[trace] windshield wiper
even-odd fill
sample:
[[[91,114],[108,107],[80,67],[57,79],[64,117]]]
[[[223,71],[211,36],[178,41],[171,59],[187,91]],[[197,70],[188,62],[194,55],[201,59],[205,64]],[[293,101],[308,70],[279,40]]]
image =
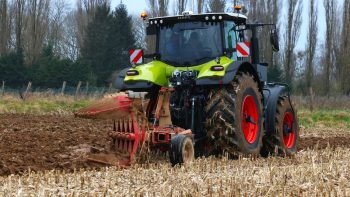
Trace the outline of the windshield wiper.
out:
[[[202,62],[204,60],[209,60],[210,61],[216,59],[212,57],[205,57],[201,58],[195,61],[198,62]]]
[[[178,66],[181,64],[176,63],[178,62],[167,60],[160,60],[172,66]]]

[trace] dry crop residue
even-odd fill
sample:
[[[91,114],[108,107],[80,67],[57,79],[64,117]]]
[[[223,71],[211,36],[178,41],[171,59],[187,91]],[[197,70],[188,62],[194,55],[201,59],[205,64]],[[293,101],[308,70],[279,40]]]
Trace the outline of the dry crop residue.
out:
[[[92,146],[102,149],[108,149],[109,145],[109,140],[106,133],[112,128],[112,123],[107,121],[79,119],[68,115],[63,116],[49,115],[17,114],[0,114],[0,176],[12,174],[21,174],[30,168],[33,171],[39,171],[56,169],[57,170],[64,170],[70,172],[75,169],[90,167],[95,167],[93,164],[86,162],[86,156]],[[350,132],[343,132],[342,136],[332,135],[328,137],[323,134],[320,138],[316,135],[308,135],[313,132],[317,134],[317,131],[307,130],[303,129],[299,145],[300,150],[313,149],[324,149],[328,146],[331,148],[341,147],[345,148],[350,146]],[[323,133],[334,133],[331,128],[329,131],[323,131]]]
[[[272,157],[266,158],[230,160],[213,158],[205,159],[198,159],[188,167],[172,167],[167,163],[138,166],[123,170],[112,168],[105,168],[97,170],[81,170],[70,173],[55,170],[35,173],[29,172],[22,175],[11,175],[7,177],[0,177],[0,195],[15,196],[212,196],[320,196],[350,196],[350,161],[349,148],[327,148],[322,150],[302,150],[293,158]]]

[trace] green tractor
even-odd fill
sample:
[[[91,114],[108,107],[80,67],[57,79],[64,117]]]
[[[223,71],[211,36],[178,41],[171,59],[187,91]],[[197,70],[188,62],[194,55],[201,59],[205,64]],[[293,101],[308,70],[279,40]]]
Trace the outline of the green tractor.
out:
[[[98,108],[92,107],[80,110],[76,114],[82,117],[97,117],[101,114],[110,119],[114,120],[113,130],[110,134],[114,150],[128,154],[127,159],[112,163],[118,165],[128,165],[135,161],[135,156],[144,153],[143,147],[147,144],[150,150],[156,149],[169,152],[170,161],[173,165],[190,162],[196,157],[220,154],[224,152],[234,156],[242,155],[247,156],[261,156],[276,155],[287,156],[295,154],[297,150],[299,132],[296,113],[291,102],[288,86],[280,83],[268,83],[267,76],[267,64],[259,62],[258,28],[266,26],[271,27],[270,40],[274,51],[279,51],[277,31],[274,24],[247,24],[247,17],[239,13],[217,13],[195,14],[186,11],[182,15],[152,18],[148,19],[145,13],[141,14],[147,25],[147,35],[155,38],[156,47],[154,54],[142,55],[151,60],[147,63],[141,62],[140,50],[131,50],[132,67],[121,71],[116,81],[116,87],[125,93],[118,94],[110,105]],[[95,158],[94,161],[112,164]]]

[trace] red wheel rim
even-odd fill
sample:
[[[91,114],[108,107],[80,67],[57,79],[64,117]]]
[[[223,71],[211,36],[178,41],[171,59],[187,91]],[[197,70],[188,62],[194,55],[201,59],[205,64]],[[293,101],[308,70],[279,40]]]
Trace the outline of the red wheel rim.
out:
[[[244,98],[244,99],[242,107],[242,127],[244,135],[245,138],[247,142],[251,144],[255,142],[257,138],[258,132],[258,111],[256,103],[253,97],[249,95]]]
[[[287,148],[292,148],[294,146],[295,140],[295,128],[293,127],[294,121],[294,117],[292,112],[287,112],[284,114],[283,127],[283,136],[284,144],[285,144]],[[286,132],[285,129],[290,129],[290,131]],[[286,127],[288,128],[285,128]]]

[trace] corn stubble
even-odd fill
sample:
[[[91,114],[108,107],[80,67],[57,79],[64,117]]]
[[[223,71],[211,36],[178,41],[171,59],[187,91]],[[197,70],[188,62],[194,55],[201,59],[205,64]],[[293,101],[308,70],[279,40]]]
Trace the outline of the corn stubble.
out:
[[[272,157],[268,158],[228,160],[224,158],[219,159],[215,158],[197,159],[191,166],[171,167],[165,160],[155,164],[136,165],[129,169],[104,168],[97,170],[77,170],[73,174],[55,170],[35,173],[29,172],[21,176],[13,175],[6,177],[0,177],[0,196],[7,196],[80,196],[198,196],[350,196],[350,156],[348,148],[338,148],[334,149],[328,148],[321,150],[304,150],[300,152],[293,158]]]

